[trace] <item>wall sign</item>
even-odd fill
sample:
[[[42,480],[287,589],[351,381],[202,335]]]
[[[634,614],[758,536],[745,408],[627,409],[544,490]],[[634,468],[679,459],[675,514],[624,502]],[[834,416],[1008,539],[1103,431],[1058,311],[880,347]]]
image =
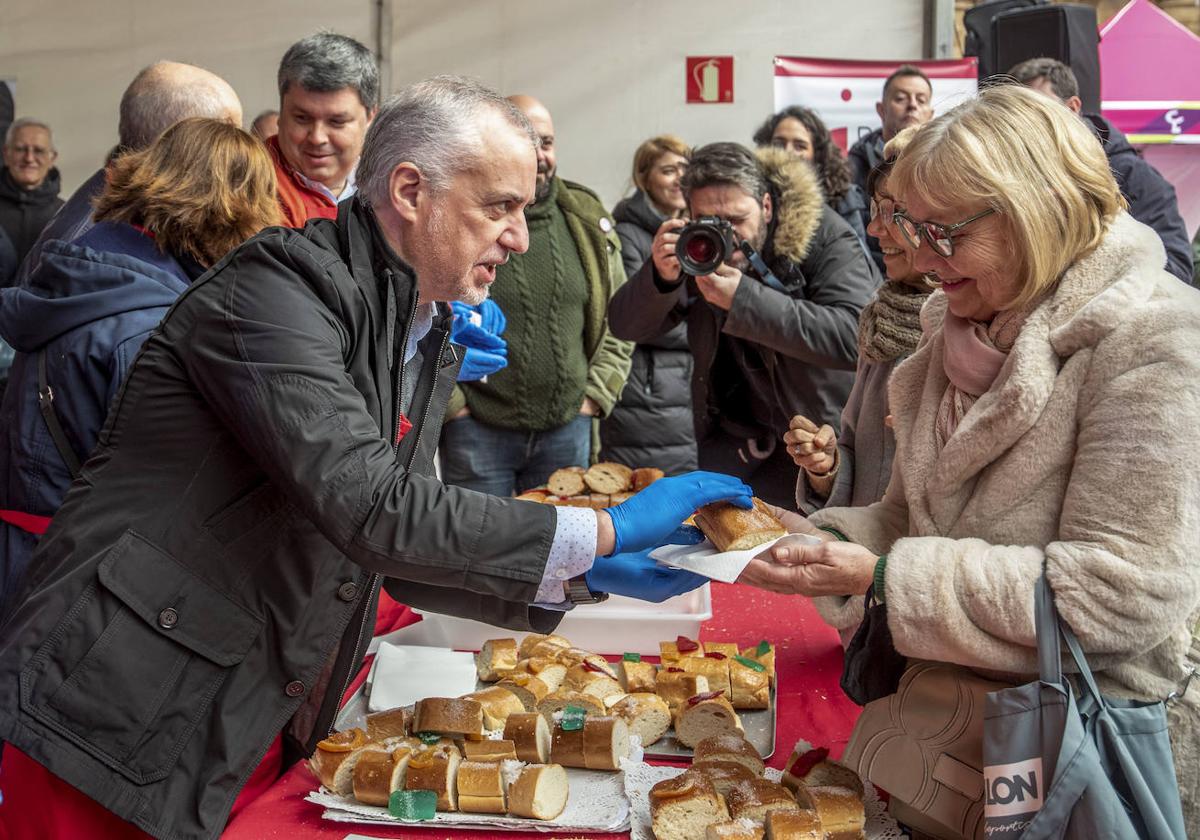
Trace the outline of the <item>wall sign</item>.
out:
[[[686,58],[686,102],[690,104],[720,104],[733,102],[733,56],[695,56]]]

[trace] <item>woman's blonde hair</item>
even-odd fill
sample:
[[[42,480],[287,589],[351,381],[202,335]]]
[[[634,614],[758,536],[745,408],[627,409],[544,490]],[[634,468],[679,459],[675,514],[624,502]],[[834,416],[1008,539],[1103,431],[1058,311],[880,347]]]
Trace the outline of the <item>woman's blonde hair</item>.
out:
[[[1019,292],[1007,307],[1020,307],[1036,299],[1053,286],[1069,266],[1097,247],[1114,215],[1125,205],[1099,140],[1075,113],[1044,95],[1020,85],[1004,84],[985,88],[975,97],[922,127],[899,156],[888,180],[891,192],[908,200],[915,196],[933,208],[983,204],[998,211],[1011,233],[1013,258],[1019,263]],[[959,221],[934,214],[934,221],[949,223]]]
[[[692,151],[683,140],[676,136],[667,134],[655,137],[645,141],[640,145],[635,153],[632,171],[632,179],[634,186],[641,190],[646,191],[646,180],[656,161],[664,154],[670,152],[689,159]]]
[[[208,268],[229,251],[265,227],[281,223],[274,167],[265,146],[246,132],[223,121],[193,117],[174,124],[147,149],[120,156],[109,166],[106,189],[96,201],[95,220],[138,224],[154,236],[157,247],[165,253],[189,256]]]

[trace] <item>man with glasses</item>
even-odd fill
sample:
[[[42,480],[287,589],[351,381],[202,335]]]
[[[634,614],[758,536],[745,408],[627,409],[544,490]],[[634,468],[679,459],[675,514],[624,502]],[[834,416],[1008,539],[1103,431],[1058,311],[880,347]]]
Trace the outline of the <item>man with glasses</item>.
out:
[[[18,264],[36,241],[41,231],[64,203],[59,197],[60,177],[54,165],[57,155],[49,126],[40,121],[26,118],[15,121],[6,132],[3,154],[4,167],[0,171],[0,226],[11,241]]]

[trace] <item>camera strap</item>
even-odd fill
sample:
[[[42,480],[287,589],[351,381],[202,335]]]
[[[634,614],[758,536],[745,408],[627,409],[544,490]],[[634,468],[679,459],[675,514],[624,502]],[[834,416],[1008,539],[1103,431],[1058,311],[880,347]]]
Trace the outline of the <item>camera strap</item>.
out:
[[[739,248],[747,258],[750,265],[758,275],[760,280],[769,287],[785,295],[789,292],[768,267],[762,257],[747,241],[743,240]]]

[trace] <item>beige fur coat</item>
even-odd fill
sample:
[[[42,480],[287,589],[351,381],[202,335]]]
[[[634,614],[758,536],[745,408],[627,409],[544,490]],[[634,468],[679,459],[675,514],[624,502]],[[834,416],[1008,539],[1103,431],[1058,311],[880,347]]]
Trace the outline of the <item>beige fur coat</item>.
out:
[[[1200,657],[1191,632],[1200,618],[1200,294],[1164,271],[1164,248],[1154,231],[1122,213],[1115,219],[1098,249],[1073,265],[1053,292],[1031,313],[992,388],[974,405],[940,453],[935,445],[934,418],[948,381],[942,365],[945,295],[936,291],[922,312],[926,335],[916,353],[898,367],[888,388],[897,444],[892,480],[883,501],[868,507],[825,509],[811,518],[888,557],[885,591],[890,627],[898,652],[913,658],[950,662],[988,671],[1027,676],[1037,670],[1032,591],[1044,565],[1062,617],[1076,633],[1105,692],[1155,701],[1169,695]],[[1191,831],[1200,832],[1197,781],[1200,777],[1200,682],[1199,678],[1171,713],[1176,762]],[[842,630],[858,625],[863,599],[819,598],[816,603],[826,621]]]

